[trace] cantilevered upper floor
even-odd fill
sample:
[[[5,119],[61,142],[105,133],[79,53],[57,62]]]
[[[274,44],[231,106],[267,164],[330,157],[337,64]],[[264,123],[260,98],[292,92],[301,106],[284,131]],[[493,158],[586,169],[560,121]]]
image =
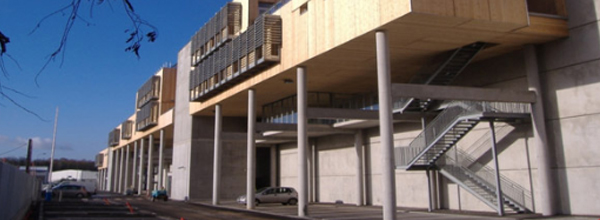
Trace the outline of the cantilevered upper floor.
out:
[[[112,130],[109,134],[109,146],[116,148],[121,147],[138,140],[161,129],[172,129],[173,121],[173,109],[175,102],[176,76],[177,68],[161,68],[158,72],[149,78],[138,90],[136,97],[135,110],[133,114]],[[166,132],[170,138],[172,132]]]
[[[220,34],[220,45],[208,45],[214,48],[195,57],[192,63],[190,78],[191,115],[211,115],[216,103],[223,105],[223,116],[243,116],[247,113],[245,107],[246,91],[251,88],[255,89],[257,106],[262,106],[295,94],[295,67],[304,66],[308,72],[308,91],[342,94],[361,94],[373,92],[377,90],[375,31],[382,30],[388,33],[392,78],[393,83],[406,83],[440,54],[479,42],[487,45],[475,58],[474,62],[498,56],[521,48],[525,45],[545,43],[568,36],[564,0],[337,0],[286,0],[271,4],[273,8],[259,11],[258,7],[246,7],[245,5],[266,5],[260,0],[247,0],[230,3],[226,6],[241,4],[241,26],[233,28],[232,34],[225,38]],[[268,56],[277,59],[259,61]],[[201,46],[195,46],[196,50],[192,50],[193,55]],[[256,16],[250,18],[251,10]],[[237,19],[237,15],[226,18]]]

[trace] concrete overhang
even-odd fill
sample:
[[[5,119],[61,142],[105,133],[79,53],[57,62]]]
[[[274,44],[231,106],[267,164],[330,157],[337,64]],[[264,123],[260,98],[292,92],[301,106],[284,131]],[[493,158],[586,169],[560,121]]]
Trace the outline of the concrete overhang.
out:
[[[347,94],[372,93],[377,89],[376,69],[375,32],[380,29],[388,33],[392,83],[406,83],[419,70],[430,63],[433,58],[448,51],[476,42],[486,42],[495,45],[485,49],[475,58],[474,62],[498,56],[520,49],[525,45],[540,44],[567,37],[568,29],[566,19],[529,13],[525,1],[502,0],[486,1],[460,1],[465,4],[455,4],[451,1],[413,0],[382,0],[376,1],[363,0],[359,1],[308,1],[310,10],[301,16],[294,13],[288,4],[280,10],[284,29],[281,63],[260,73],[212,98],[203,102],[194,102],[190,104],[190,113],[194,115],[213,115],[214,105],[221,103],[224,116],[246,116],[247,90],[251,88],[256,89],[256,104],[260,106],[296,94],[296,86],[295,82],[296,76],[295,71],[297,66],[307,67],[308,79],[308,92],[326,92]],[[335,8],[349,8],[344,15],[334,12]],[[317,3],[334,4],[326,7]],[[263,113],[258,108],[258,117]]]

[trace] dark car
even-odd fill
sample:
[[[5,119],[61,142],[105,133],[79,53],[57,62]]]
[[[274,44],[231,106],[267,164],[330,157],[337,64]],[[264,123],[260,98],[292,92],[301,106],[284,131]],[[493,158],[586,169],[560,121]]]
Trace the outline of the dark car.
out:
[[[76,185],[70,185],[66,184],[64,185],[59,185],[52,188],[52,196],[55,197],[62,195],[61,196],[66,198],[67,197],[75,197],[77,198],[90,197],[91,195],[86,189],[84,186]],[[42,195],[45,195],[46,191],[44,191],[46,190],[42,191]]]

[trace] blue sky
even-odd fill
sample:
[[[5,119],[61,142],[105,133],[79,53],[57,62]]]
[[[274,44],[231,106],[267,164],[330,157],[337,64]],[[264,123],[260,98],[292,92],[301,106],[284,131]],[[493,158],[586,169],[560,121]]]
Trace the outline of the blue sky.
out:
[[[72,0],[0,0],[0,31],[11,39],[7,46],[8,54],[16,60],[18,65],[6,56],[2,58],[7,72],[6,76],[0,76],[0,81],[3,86],[15,89],[31,97],[23,96],[3,90],[22,105],[40,115],[44,121],[20,109],[5,99],[0,98],[0,157],[25,157],[27,139],[32,138],[34,147],[33,154],[34,159],[49,158],[55,110],[59,106],[59,114],[55,157],[92,160],[99,151],[107,147],[108,132],[135,112],[135,94],[139,87],[162,66],[176,63],[178,51],[187,43],[193,34],[229,0],[131,0],[136,13],[158,29],[158,37],[155,43],[142,43],[139,60],[133,53],[123,51],[128,46],[125,42],[129,35],[124,30],[131,28],[131,23],[123,10],[124,4],[119,0],[108,0],[90,10],[91,1],[83,0],[79,17],[71,31],[64,53],[64,61],[60,56],[49,64],[38,78],[39,88],[35,82],[35,77],[51,54],[58,46],[68,15],[59,13],[44,20],[36,31],[31,33],[40,20],[51,13],[69,4]]]

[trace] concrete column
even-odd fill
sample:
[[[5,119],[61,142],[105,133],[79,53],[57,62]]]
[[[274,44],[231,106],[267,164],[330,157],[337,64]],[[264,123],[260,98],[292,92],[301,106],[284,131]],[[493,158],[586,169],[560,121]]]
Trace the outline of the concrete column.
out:
[[[277,165],[278,167],[277,160],[277,147],[275,146],[271,146],[270,149],[270,159],[271,157],[270,164],[270,169],[271,175],[270,182],[270,186],[277,186]]]
[[[118,189],[117,193],[121,193],[123,188],[124,170],[124,147],[121,147],[119,150],[119,172]]]
[[[131,185],[132,189],[135,189],[137,185],[136,182],[137,184],[136,180],[138,179],[137,166],[138,148],[138,142],[136,141],[134,141],[134,146],[133,157],[131,174],[132,176],[132,180]]]
[[[356,205],[361,207],[364,203],[363,194],[364,183],[363,185],[364,178],[363,171],[363,132],[362,130],[358,130],[355,134],[355,143],[354,143],[356,155],[356,181],[357,186],[356,191],[357,196],[356,199]]]
[[[123,193],[125,194],[130,184],[129,164],[130,156],[130,144],[126,145],[125,158],[125,172],[124,176],[125,176],[123,187]]]
[[[298,179],[299,183],[298,200],[298,216],[303,217],[308,215],[308,206],[307,202],[308,194],[308,183],[307,160],[307,148],[308,144],[307,125],[307,76],[305,67],[297,67],[297,103],[298,121],[297,125],[298,163]]]
[[[256,183],[256,155],[255,136],[256,114],[255,90],[251,89],[248,92],[248,105],[247,128],[247,189],[246,196],[247,200],[246,208],[250,210],[254,208],[255,193]]]
[[[164,158],[164,129],[161,129],[160,132],[159,148],[158,169],[158,189],[162,189],[163,186],[164,188],[163,180],[164,182],[163,172],[164,174],[164,166],[163,162]]]
[[[154,138],[152,134],[149,135],[148,148],[148,153],[147,172],[147,179],[146,183],[147,189],[147,195],[150,195],[153,189],[154,189],[153,178],[154,173],[153,172],[153,146]]]
[[[382,187],[383,209],[383,220],[396,220],[396,203],[395,180],[393,141],[392,106],[391,97],[391,76],[388,41],[386,32],[382,31],[377,31],[376,36],[378,87],[380,136],[381,141],[382,173]]]
[[[551,166],[552,162],[550,152],[550,146],[548,144],[546,130],[542,89],[540,84],[537,54],[536,56],[535,46],[530,45],[525,48],[525,63],[529,87],[529,91],[536,93],[536,102],[531,104],[532,111],[531,113],[534,137],[534,144],[537,155],[538,181],[536,187],[539,191],[540,199],[536,201],[540,205],[542,214],[545,216],[555,215],[557,213],[555,205],[556,203],[556,188]]]
[[[215,123],[214,130],[214,154],[213,177],[213,192],[212,205],[219,205],[220,182],[221,178],[221,152],[222,142],[221,138],[222,134],[222,124],[221,105],[218,103],[215,107]]]
[[[495,132],[494,123],[495,122],[491,121],[489,123],[491,135],[493,160],[495,168],[496,193],[497,201],[499,201],[497,204],[498,215],[503,217],[504,213],[504,201],[502,195],[501,183],[500,178],[500,173],[498,159],[498,155],[496,143],[496,137]]]
[[[119,170],[118,167],[119,161],[118,154],[118,150],[113,150],[113,157],[112,178],[113,182],[112,180],[111,192],[118,192],[118,174]]]
[[[143,179],[143,174],[144,156],[144,139],[143,137],[140,141],[140,150],[138,172],[138,195],[142,195],[143,183],[142,185]]]

